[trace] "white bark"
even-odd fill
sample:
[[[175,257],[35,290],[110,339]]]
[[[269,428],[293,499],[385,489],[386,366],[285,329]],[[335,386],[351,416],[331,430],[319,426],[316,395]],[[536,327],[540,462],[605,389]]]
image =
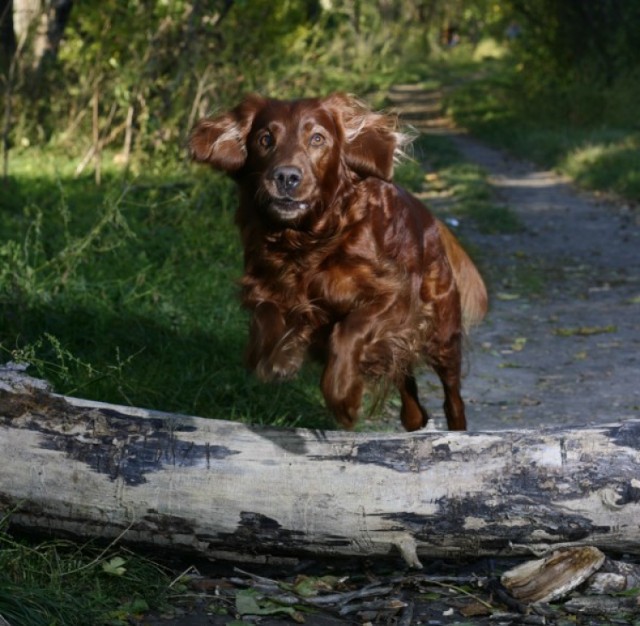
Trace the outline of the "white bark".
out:
[[[50,54],[56,57],[60,43],[70,7],[65,11],[66,15],[62,15],[59,10],[72,3],[58,0],[13,0],[13,21],[18,50],[29,49],[28,57],[34,70],[39,68],[45,55]]]
[[[590,428],[476,433],[423,432],[413,433],[357,433],[267,428],[102,404],[51,395],[18,373],[0,372],[0,508],[20,527],[104,538],[122,536],[125,541],[194,550],[206,556],[296,555],[300,554],[382,556],[400,552],[410,564],[418,566],[420,556],[469,557],[488,555],[540,554],[562,546],[594,545],[602,549],[640,554],[640,420]]]

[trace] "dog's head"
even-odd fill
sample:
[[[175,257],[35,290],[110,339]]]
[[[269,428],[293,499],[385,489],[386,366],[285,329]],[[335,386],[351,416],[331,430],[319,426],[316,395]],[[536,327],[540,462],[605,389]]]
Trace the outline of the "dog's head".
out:
[[[401,153],[406,138],[397,131],[396,118],[372,112],[356,99],[342,94],[335,94],[326,98],[285,101],[249,96],[234,109],[217,117],[200,120],[191,133],[189,147],[194,160],[207,163],[233,177],[272,221],[283,226],[295,226],[307,216],[323,210],[332,204],[341,186],[371,176],[391,180],[395,158]]]

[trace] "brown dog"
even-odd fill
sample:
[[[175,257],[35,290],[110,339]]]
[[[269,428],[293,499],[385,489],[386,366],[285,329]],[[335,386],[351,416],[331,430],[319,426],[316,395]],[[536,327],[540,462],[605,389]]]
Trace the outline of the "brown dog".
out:
[[[413,368],[418,361],[426,361],[437,372],[445,391],[444,407],[449,429],[465,430],[466,421],[460,386],[463,329],[481,320],[487,309],[487,291],[476,268],[450,232],[417,199],[391,182],[395,157],[401,152],[404,137],[396,131],[396,118],[373,113],[352,97],[336,94],[326,98],[285,101],[249,96],[232,111],[197,123],[188,142],[192,157],[230,175],[238,185],[240,198],[237,220],[244,248],[243,304],[253,313],[246,361],[263,381],[295,376],[308,352],[325,362],[321,385],[327,405],[346,429],[355,427],[366,380],[382,380],[398,386],[402,402],[401,419],[406,430],[415,430],[427,424],[428,414],[419,402]]]

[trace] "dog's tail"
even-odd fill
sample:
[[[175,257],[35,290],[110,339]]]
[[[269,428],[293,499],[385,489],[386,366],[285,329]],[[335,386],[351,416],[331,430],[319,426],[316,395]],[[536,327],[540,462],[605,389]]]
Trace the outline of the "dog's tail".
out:
[[[487,291],[483,280],[474,264],[451,232],[441,221],[437,220],[440,237],[453,272],[457,287],[460,294],[463,326],[466,332],[472,326],[480,322],[484,317],[488,308],[488,300]]]

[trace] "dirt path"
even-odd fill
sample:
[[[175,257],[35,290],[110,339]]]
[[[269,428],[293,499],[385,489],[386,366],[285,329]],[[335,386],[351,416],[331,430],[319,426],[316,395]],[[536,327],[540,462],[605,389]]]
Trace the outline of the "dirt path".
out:
[[[486,321],[472,332],[469,373],[463,384],[470,430],[534,427],[538,424],[582,425],[594,422],[609,422],[640,416],[640,214],[638,209],[577,190],[567,180],[481,144],[441,116],[438,93],[418,91],[415,87],[397,87],[391,94],[402,117],[423,132],[449,136],[464,158],[486,169],[497,202],[508,206],[524,223],[524,232],[506,235],[481,235],[469,219],[457,229],[462,238],[473,245],[490,289],[491,309]],[[439,400],[432,397],[428,402],[440,426]]]

